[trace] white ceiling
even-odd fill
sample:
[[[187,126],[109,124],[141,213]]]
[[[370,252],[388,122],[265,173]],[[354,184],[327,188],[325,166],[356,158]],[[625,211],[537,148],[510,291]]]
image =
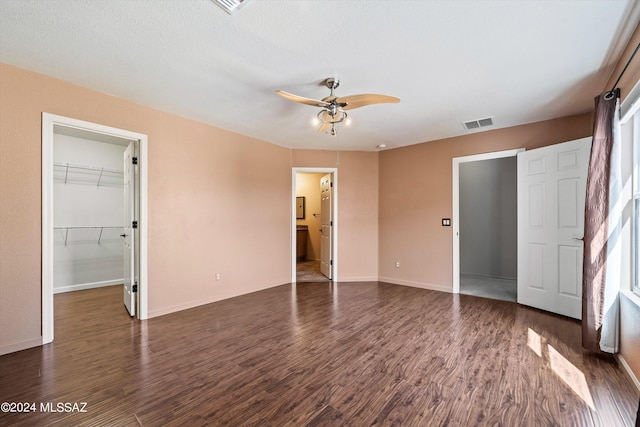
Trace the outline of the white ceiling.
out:
[[[622,50],[640,18],[638,0],[469,0],[465,1],[343,0],[254,0],[235,15],[229,15],[209,0],[0,0],[0,60],[80,85],[287,147],[299,148],[373,150],[380,143],[392,148],[468,133],[461,122],[493,116],[495,129],[591,111],[594,97],[603,89]],[[318,108],[287,101],[274,93],[278,89],[319,100],[329,93],[319,82],[332,75],[342,81],[336,95],[376,93],[401,97],[401,103],[373,105],[350,111],[351,127],[339,127],[337,137],[316,133],[310,122]]]

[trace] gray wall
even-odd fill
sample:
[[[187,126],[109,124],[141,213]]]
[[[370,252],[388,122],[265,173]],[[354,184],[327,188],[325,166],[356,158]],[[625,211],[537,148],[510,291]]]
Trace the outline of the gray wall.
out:
[[[460,183],[460,269],[461,273],[516,279],[517,275],[517,157],[504,158],[461,163],[459,171]]]

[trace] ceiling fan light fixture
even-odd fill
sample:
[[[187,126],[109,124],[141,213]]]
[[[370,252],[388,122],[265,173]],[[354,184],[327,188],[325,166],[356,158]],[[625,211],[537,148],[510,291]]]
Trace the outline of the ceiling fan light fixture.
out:
[[[330,124],[341,123],[348,119],[348,114],[340,109],[338,108],[336,109],[323,109],[319,111],[316,117],[319,122],[326,124]],[[328,116],[331,119],[327,119]]]

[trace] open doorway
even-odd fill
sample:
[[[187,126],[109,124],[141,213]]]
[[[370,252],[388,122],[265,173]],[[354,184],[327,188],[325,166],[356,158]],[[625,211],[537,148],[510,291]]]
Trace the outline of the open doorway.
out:
[[[292,217],[292,282],[324,282],[337,281],[337,170],[333,168],[293,168],[292,181],[292,202],[293,206]]]
[[[146,135],[64,117],[43,113],[42,138],[42,219],[42,317],[43,345],[54,340],[54,294],[123,284],[123,302],[131,314],[140,319],[147,318],[147,247],[146,243],[147,191],[147,139]],[[125,225],[125,212],[136,212],[129,216],[135,219]],[[136,168],[127,168],[125,162],[127,155]]]
[[[124,256],[122,245],[124,201],[123,156],[128,146],[136,143],[126,139],[55,125],[54,130],[53,153],[53,211],[54,233],[53,284],[54,294],[123,284]]]
[[[453,221],[454,253],[453,292],[516,302],[517,296],[517,154],[521,150],[510,150],[453,159],[453,198],[454,204]]]

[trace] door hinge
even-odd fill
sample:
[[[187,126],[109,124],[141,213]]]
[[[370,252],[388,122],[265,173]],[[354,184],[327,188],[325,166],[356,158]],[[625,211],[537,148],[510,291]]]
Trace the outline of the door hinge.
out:
[[[132,163],[133,165],[137,165],[138,163],[138,158],[136,157],[132,157]]]
[[[132,293],[133,291],[134,293],[138,291],[138,287],[137,282],[133,285],[132,289]]]
[[[330,265],[333,266],[333,260],[330,260]]]
[[[133,229],[137,229],[138,227],[138,221],[132,221],[132,227]]]
[[[333,187],[333,182],[330,182],[330,187]]]
[[[333,226],[333,222],[331,220],[330,222],[330,226]]]

